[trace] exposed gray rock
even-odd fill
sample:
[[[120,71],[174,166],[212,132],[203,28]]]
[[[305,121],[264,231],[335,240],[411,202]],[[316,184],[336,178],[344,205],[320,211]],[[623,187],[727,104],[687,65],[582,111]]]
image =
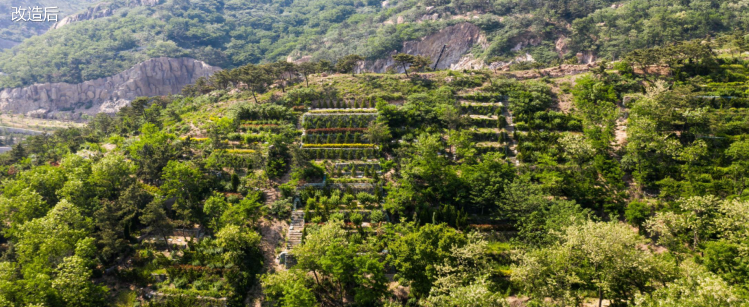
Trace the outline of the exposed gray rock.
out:
[[[114,10],[111,3],[107,2],[102,2],[90,7],[85,10],[76,14],[70,15],[63,18],[54,24],[50,29],[58,29],[68,24],[79,21],[85,20],[89,20],[111,16]]]
[[[437,65],[437,69],[443,69],[447,68],[458,69],[463,69],[459,67],[452,66],[459,62],[463,56],[476,44],[485,44],[485,40],[483,37],[479,28],[473,24],[467,22],[444,28],[438,32],[427,36],[417,41],[410,41],[404,42],[401,50],[393,51],[392,54],[400,52],[415,55],[429,56],[432,61],[432,65],[436,62],[444,45],[447,45],[444,52]],[[403,72],[403,68],[396,66],[390,55],[386,58],[380,59],[373,61],[365,61],[361,62],[358,68],[358,72],[374,72],[381,73],[386,71],[391,68],[398,72]]]
[[[483,60],[475,58],[472,54],[469,53],[461,58],[458,62],[450,65],[450,69],[455,70],[459,70],[468,69],[472,70],[477,69],[482,69],[486,67],[486,66]]]
[[[87,81],[78,84],[60,83],[52,83],[36,84],[21,88],[3,89],[0,93],[0,110],[4,112],[21,113],[29,116],[72,119],[76,119],[81,114],[114,113],[137,97],[142,96],[157,96],[181,93],[182,87],[194,83],[199,77],[207,77],[221,69],[191,58],[168,58],[162,57],[148,60],[138,64],[114,76]]]
[[[49,30],[58,29],[69,24],[80,21],[97,19],[111,16],[121,5],[109,2],[101,2],[87,8],[87,9],[78,13],[64,17],[53,25]],[[131,0],[126,4],[128,7],[147,6],[154,6],[159,4],[160,0]]]
[[[577,58],[579,64],[588,64],[596,62],[596,58],[595,54],[591,51],[588,51],[584,53],[579,51],[576,55],[576,59]]]

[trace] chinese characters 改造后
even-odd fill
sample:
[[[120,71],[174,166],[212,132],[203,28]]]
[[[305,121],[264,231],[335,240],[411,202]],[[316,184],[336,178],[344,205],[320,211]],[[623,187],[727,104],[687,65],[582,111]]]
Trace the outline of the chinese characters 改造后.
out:
[[[58,15],[59,11],[58,7],[46,7],[42,8],[38,6],[32,7],[12,7],[12,21],[15,22],[26,22],[24,21],[39,22],[51,21],[58,22]]]

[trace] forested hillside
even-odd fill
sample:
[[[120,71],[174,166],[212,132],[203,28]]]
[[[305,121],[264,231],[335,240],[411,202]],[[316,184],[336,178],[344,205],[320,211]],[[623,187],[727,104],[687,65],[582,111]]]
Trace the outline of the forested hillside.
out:
[[[216,66],[231,68],[253,63],[270,62],[305,56],[332,61],[349,54],[358,54],[368,59],[388,57],[390,52],[400,49],[404,41],[415,40],[451,24],[468,21],[482,28],[487,43],[474,46],[473,55],[484,61],[506,61],[527,53],[538,63],[550,65],[565,61],[574,61],[578,52],[616,60],[629,51],[692,38],[705,38],[720,32],[747,29],[747,20],[742,17],[749,9],[744,1],[671,0],[593,1],[571,0],[420,1],[414,0],[364,1],[342,0],[334,2],[319,0],[280,1],[165,0],[153,6],[129,6],[130,0],[114,0],[110,6],[115,9],[112,16],[94,20],[77,22],[29,39],[19,46],[0,54],[0,70],[6,74],[0,77],[0,89],[44,82],[79,82],[113,75],[151,57],[163,56],[174,57],[189,56]]]
[[[749,76],[748,42],[743,35],[728,35],[633,51],[621,61],[569,68],[576,73],[549,78],[550,70],[499,72],[487,70],[426,72],[421,58],[401,54],[394,57],[408,74],[355,74],[353,68],[360,57],[349,55],[334,64],[326,61],[248,65],[220,72],[185,89],[182,96],[139,98],[112,117],[100,114],[86,126],[30,137],[0,157],[0,306],[244,306],[262,302],[263,306],[498,306],[587,305],[632,306],[746,306],[749,302],[748,240],[749,228],[749,99],[746,86]]]

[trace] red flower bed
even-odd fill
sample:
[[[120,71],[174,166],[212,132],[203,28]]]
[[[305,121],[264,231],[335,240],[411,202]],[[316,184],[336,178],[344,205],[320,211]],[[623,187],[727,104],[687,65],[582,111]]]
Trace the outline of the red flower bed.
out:
[[[316,129],[307,129],[306,132],[309,133],[333,133],[352,132],[362,132],[366,130],[368,128],[318,128]]]

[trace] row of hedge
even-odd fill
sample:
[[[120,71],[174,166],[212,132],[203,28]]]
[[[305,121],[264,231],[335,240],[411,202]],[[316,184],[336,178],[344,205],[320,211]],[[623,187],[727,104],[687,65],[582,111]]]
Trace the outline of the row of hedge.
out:
[[[375,144],[355,143],[346,143],[348,144],[340,143],[332,143],[312,144],[308,144],[306,143],[301,146],[304,148],[375,148]]]
[[[476,92],[474,93],[466,94],[462,96],[462,98],[467,100],[481,102],[498,102],[502,100],[503,100],[503,96],[499,94],[493,93],[480,92]]]
[[[362,143],[367,137],[362,133],[350,133],[345,133],[319,134],[306,134],[303,139],[304,143],[312,144],[331,143]]]
[[[368,108],[366,109],[358,108],[354,108],[356,109],[323,109],[311,110],[307,113],[315,114],[319,114],[344,113],[377,113],[377,110]]]
[[[373,167],[373,169],[378,171],[382,169],[379,163],[356,163],[352,162],[350,163],[338,163],[330,165],[324,165],[326,166],[326,170],[331,171],[338,169],[349,169],[353,164],[356,168]]]
[[[492,141],[496,141],[500,138],[499,137],[498,133],[494,131],[477,131],[473,130],[468,132],[471,134],[471,140],[475,142]]]
[[[308,134],[319,133],[334,133],[355,132],[362,132],[367,130],[367,128],[315,128],[311,129],[307,129],[304,131]]]
[[[246,144],[259,143],[265,142],[271,136],[267,133],[254,133],[250,134],[232,133],[227,134],[227,139],[233,141],[240,141]]]
[[[539,154],[545,154],[555,158],[559,158],[562,152],[558,140],[562,137],[562,133],[551,131],[534,131],[527,133],[515,133],[515,138],[518,142],[517,150],[518,152],[518,159],[525,163],[535,162]]]
[[[507,151],[507,147],[505,146],[477,146],[475,147],[476,151],[476,155],[480,155],[491,152],[503,152]]]
[[[209,159],[209,163],[218,168],[222,168],[226,167],[238,169],[251,169],[261,165],[256,165],[257,162],[252,154],[253,153],[241,153],[231,152],[227,150],[227,154],[223,154],[217,151],[213,152]]]
[[[581,120],[573,116],[560,112],[546,110],[533,113],[531,115],[517,114],[514,119],[516,123],[516,129],[524,131],[531,130],[538,130],[543,129],[547,130],[568,131],[582,131],[582,127]]]
[[[376,114],[352,114],[330,115],[322,115],[314,116],[314,114],[307,114],[304,118],[304,122],[303,127],[306,129],[333,128],[364,128],[368,126],[370,122],[376,120]]]
[[[335,109],[356,108],[374,108],[376,104],[375,98],[366,98],[361,100],[357,99],[352,101],[340,100],[336,99],[334,100],[330,99],[326,99],[313,102],[312,106],[316,108],[326,108],[330,109],[337,108]]]
[[[467,117],[467,126],[471,126],[481,128],[504,128],[506,125],[506,121],[503,116],[499,116],[497,119],[489,118],[483,118]]]
[[[240,131],[249,132],[259,132],[268,131],[275,132],[280,130],[286,127],[287,126],[281,125],[270,124],[264,125],[255,125],[249,124],[247,125],[241,125],[240,127]]]
[[[305,148],[305,150],[309,152],[311,157],[318,160],[321,159],[354,160],[373,159],[380,157],[376,149],[352,149],[330,148]]]
[[[462,104],[460,108],[462,114],[466,114],[489,115],[498,115],[502,113],[503,107],[502,105],[482,105]]]
[[[273,119],[269,119],[267,120],[245,120],[241,121],[241,125],[282,125],[287,123],[287,121],[283,120]]]
[[[375,183],[375,180],[372,178],[367,178],[366,176],[363,178],[351,178],[347,177],[329,178],[328,180],[332,183]]]
[[[356,176],[359,172],[365,177],[375,177],[378,172],[378,168],[371,164],[370,165],[356,166],[356,164],[351,164],[347,167],[336,167],[329,173],[333,176],[337,176],[340,177],[346,174],[353,176]]]

